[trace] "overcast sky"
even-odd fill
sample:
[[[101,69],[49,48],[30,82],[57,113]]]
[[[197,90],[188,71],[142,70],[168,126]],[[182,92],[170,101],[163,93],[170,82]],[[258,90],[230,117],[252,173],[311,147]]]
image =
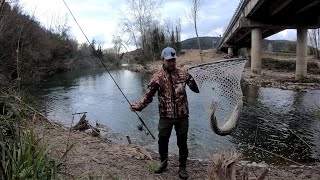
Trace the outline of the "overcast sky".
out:
[[[127,5],[127,0],[65,0],[75,16],[80,25],[90,40],[94,38],[99,42],[104,43],[103,47],[106,48],[113,47],[112,42],[112,37],[118,30],[117,25],[123,14],[124,9]],[[199,36],[218,36],[222,34],[224,29],[228,24],[240,1],[241,0],[202,0],[200,10],[198,25]],[[86,41],[80,30],[76,25],[72,17],[68,12],[62,0],[20,0],[20,3],[26,12],[32,15],[45,26],[48,27],[53,24],[58,24],[51,20],[54,20],[63,23],[66,18],[71,29],[70,33],[74,37],[81,43]],[[190,7],[189,0],[162,0],[159,19],[169,19],[173,22],[180,18],[182,25],[182,40],[189,38],[194,37],[195,33],[191,26],[187,17],[188,7]],[[286,30],[268,38],[269,39],[277,39],[296,40],[296,30]]]

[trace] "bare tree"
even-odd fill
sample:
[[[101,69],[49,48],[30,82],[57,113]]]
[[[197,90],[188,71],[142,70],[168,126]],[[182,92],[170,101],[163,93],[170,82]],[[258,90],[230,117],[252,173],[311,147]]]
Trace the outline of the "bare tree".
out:
[[[167,41],[166,43],[170,44],[170,40],[173,27],[174,27],[172,22],[171,20],[167,18],[167,19],[164,20],[163,28],[165,36],[165,37]]]
[[[267,52],[270,53],[274,52],[273,51],[273,47],[272,43],[269,43],[267,48]]]
[[[0,21],[2,19],[2,15],[5,4],[5,0],[0,0]]]
[[[180,17],[177,21],[176,30],[176,44],[177,52],[180,53],[181,51],[181,21]]]
[[[128,7],[125,13],[123,13],[124,15],[122,20],[122,24],[129,35],[134,42],[136,46],[136,48],[142,48],[143,55],[145,56],[147,55],[145,50],[147,42],[146,41],[146,37],[150,28],[155,20],[157,15],[157,12],[160,6],[161,2],[162,1],[154,0],[127,0]]]
[[[157,12],[162,2],[158,0],[127,0],[127,4],[128,6],[125,12],[122,12],[123,16],[121,20],[120,29],[126,33],[121,36],[122,42],[126,41],[125,39],[131,40],[125,44],[134,44],[136,47],[138,52],[134,58],[138,62],[143,65],[148,61],[158,59],[160,55],[160,50],[166,46],[172,46],[176,48],[179,53],[180,49],[180,45],[179,42],[181,38],[181,23],[179,20],[176,24],[167,19],[162,23],[159,22],[159,16]]]
[[[10,3],[0,0],[1,11],[0,20],[0,58],[1,62],[0,71],[0,75],[6,83],[13,83],[18,86],[27,83],[39,80],[47,74],[51,74],[63,68],[63,62],[67,59],[74,58],[78,46],[77,42],[68,37],[67,30],[62,33],[57,34],[57,33],[44,28],[34,17],[33,15],[29,15],[24,11],[17,1],[13,4],[11,0]],[[14,83],[18,81],[18,85]]]
[[[313,48],[312,50],[315,57],[315,59],[320,59],[320,54],[319,50],[320,46],[320,29],[311,29],[313,30],[309,30],[309,39],[311,44]]]
[[[191,6],[189,17],[192,23],[195,30],[196,35],[197,39],[198,46],[199,50],[199,54],[201,59],[202,62],[203,60],[203,59],[201,47],[200,41],[198,33],[197,25],[197,21],[199,16],[198,15],[200,7],[201,0],[190,0]]]
[[[0,13],[1,15],[3,4],[4,6],[5,1],[6,0],[0,0]]]
[[[119,28],[120,28],[122,32],[128,33],[128,37],[124,36],[122,36],[122,39],[127,38],[127,40],[125,40],[129,43],[127,44],[133,43],[137,47],[135,48],[139,48],[138,40],[136,39],[138,39],[136,34],[137,32],[135,30],[134,25],[130,19],[125,16],[124,16],[120,24],[119,23]]]
[[[119,36],[113,36],[113,40],[112,41],[114,45],[114,50],[116,65],[120,65],[120,62],[118,62],[122,59],[122,55],[120,55],[120,54],[123,48],[127,50],[126,46],[125,46],[121,37]]]
[[[153,52],[149,52],[150,46],[148,40],[149,40],[148,36],[152,30],[150,30],[156,18],[158,9],[160,6],[161,1],[155,0],[127,0],[127,8],[125,13],[123,12],[124,15],[122,21],[121,20],[122,29],[124,29],[127,34],[129,38],[135,45],[137,49],[141,48],[140,49],[142,55],[139,59],[141,64],[145,64],[145,60],[152,59]]]

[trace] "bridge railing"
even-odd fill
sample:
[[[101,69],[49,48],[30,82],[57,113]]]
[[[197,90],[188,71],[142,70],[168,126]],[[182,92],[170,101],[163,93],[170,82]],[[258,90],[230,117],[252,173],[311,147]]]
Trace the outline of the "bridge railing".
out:
[[[221,47],[221,46],[229,32],[231,31],[231,29],[234,25],[240,16],[241,13],[239,13],[243,10],[250,0],[241,0],[239,4],[230,21],[220,41],[218,48]]]

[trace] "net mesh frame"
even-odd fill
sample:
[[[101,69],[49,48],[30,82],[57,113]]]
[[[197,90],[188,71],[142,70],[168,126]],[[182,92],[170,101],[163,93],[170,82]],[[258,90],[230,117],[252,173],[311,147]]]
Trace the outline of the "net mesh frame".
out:
[[[224,126],[230,120],[235,107],[240,105],[242,108],[243,103],[242,99],[243,95],[240,82],[243,70],[247,60],[243,58],[233,58],[229,59],[214,61],[209,63],[201,64],[191,67],[188,70],[189,74],[194,78],[196,83],[198,86],[202,100],[203,105],[205,110],[208,115],[209,121],[213,112],[217,121],[217,126],[220,127]]]

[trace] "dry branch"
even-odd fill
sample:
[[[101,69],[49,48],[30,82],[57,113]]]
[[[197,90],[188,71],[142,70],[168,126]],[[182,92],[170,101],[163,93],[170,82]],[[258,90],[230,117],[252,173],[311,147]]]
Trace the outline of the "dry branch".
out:
[[[269,169],[267,168],[265,168],[260,176],[260,178],[259,176],[257,180],[263,180],[269,171]]]
[[[209,180],[236,180],[236,164],[240,155],[239,153],[238,153],[234,150],[233,149],[230,153],[226,152],[221,153],[217,154],[214,154],[212,160],[212,164],[209,168],[209,173],[208,171],[209,176]]]

